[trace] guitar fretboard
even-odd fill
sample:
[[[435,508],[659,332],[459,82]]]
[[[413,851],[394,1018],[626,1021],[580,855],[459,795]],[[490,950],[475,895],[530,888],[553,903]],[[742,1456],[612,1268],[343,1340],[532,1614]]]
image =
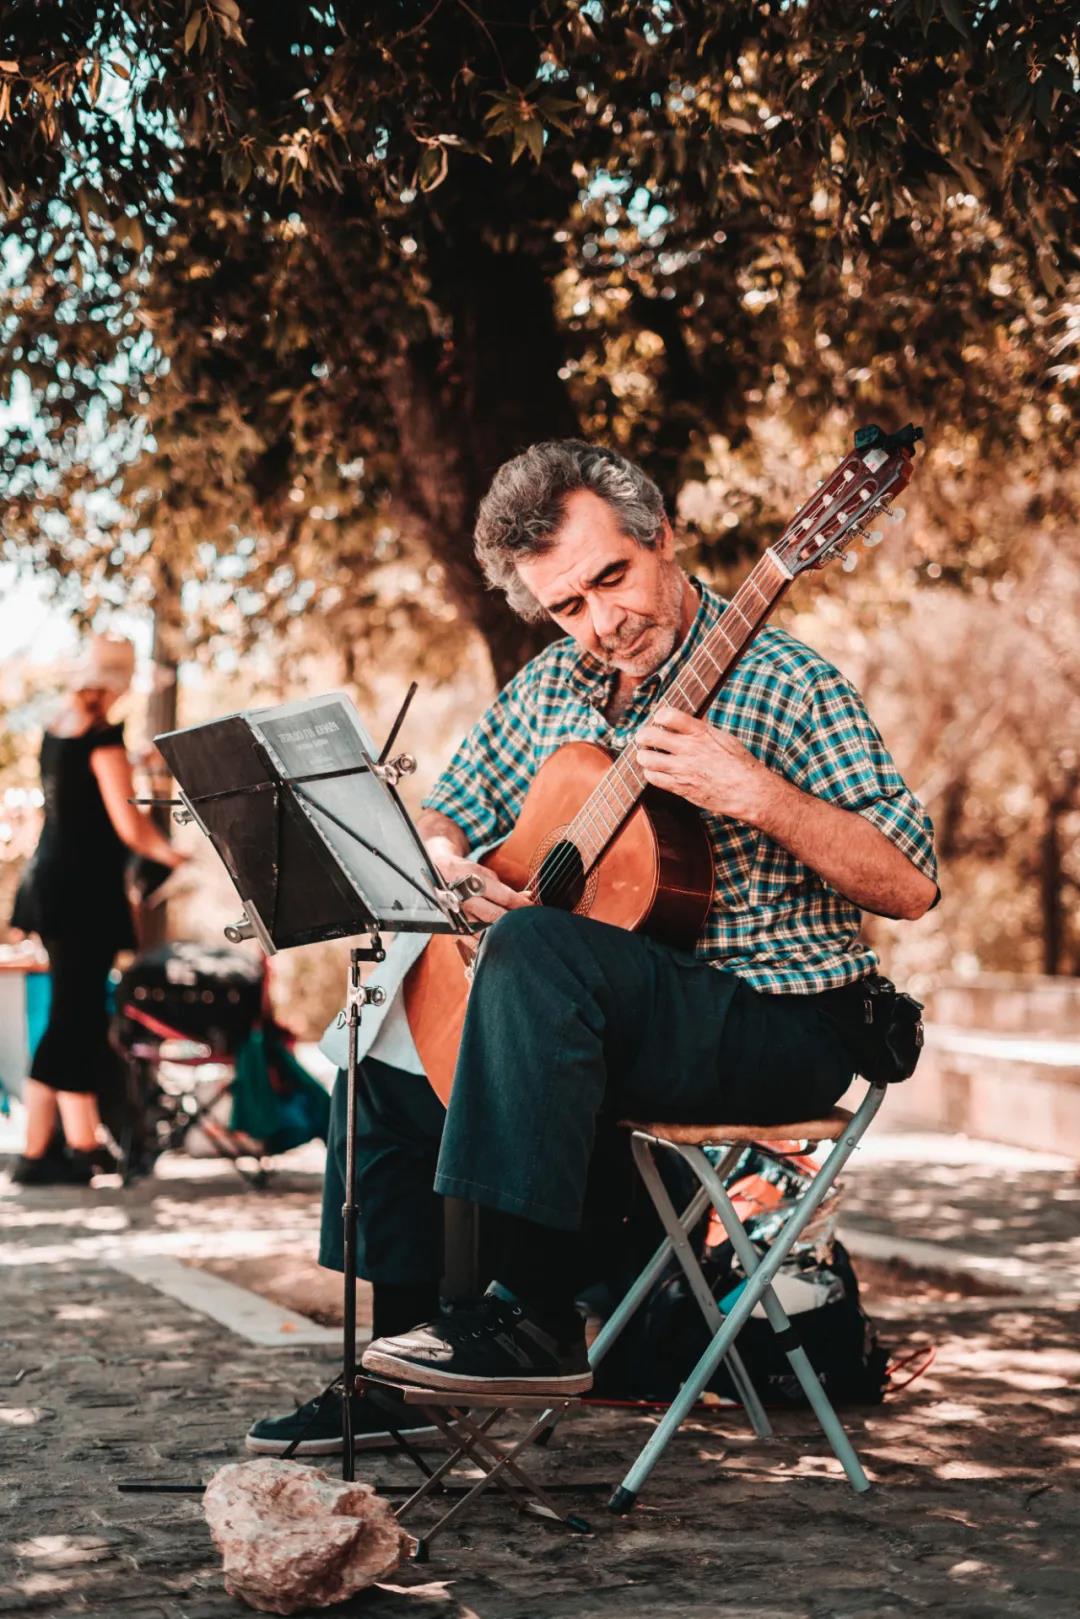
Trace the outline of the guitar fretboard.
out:
[[[703,639],[658,702],[692,714],[701,714],[790,583],[791,575],[770,550],[765,553],[729,603],[719,621]],[[588,798],[564,835],[579,848],[586,872],[593,865],[639,801],[647,785],[632,744],[623,751]]]

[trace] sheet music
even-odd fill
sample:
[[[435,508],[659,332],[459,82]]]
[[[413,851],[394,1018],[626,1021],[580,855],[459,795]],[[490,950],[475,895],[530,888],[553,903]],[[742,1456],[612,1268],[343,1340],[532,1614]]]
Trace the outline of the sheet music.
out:
[[[414,835],[393,792],[367,768],[360,773],[331,781],[303,782],[297,801],[371,911],[382,918],[398,918],[403,926],[445,925],[439,909],[389,867],[373,857],[331,817],[341,821],[424,888],[440,887],[441,881]],[[247,713],[248,723],[283,776],[304,777],[335,770],[353,770],[369,765],[378,753],[348,695],[331,693]]]

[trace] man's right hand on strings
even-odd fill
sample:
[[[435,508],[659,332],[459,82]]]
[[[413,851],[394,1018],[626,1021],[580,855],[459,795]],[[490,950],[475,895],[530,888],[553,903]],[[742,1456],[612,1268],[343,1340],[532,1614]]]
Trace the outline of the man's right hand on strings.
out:
[[[509,910],[529,906],[532,902],[526,895],[507,886],[488,869],[468,858],[467,840],[463,831],[454,821],[434,810],[425,810],[418,819],[418,829],[432,862],[448,885],[470,876],[478,877],[484,884],[483,893],[467,897],[463,906],[464,912],[472,921],[492,923]]]

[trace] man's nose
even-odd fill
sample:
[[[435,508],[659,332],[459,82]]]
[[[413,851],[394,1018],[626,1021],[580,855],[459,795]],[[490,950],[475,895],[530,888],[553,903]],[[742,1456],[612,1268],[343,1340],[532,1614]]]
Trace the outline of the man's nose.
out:
[[[597,595],[590,603],[590,615],[594,633],[599,641],[605,641],[617,634],[626,617],[626,612],[614,601]]]

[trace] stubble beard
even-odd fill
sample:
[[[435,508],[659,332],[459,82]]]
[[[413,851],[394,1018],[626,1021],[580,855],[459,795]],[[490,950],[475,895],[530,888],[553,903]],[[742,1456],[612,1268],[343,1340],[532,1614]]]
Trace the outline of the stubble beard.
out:
[[[637,616],[628,633],[624,632],[611,648],[602,647],[602,657],[608,668],[636,679],[645,679],[664,664],[681,641],[682,571],[674,566],[669,577],[665,579],[657,617]],[[629,656],[621,655],[619,648],[633,646],[640,636],[641,642]]]

